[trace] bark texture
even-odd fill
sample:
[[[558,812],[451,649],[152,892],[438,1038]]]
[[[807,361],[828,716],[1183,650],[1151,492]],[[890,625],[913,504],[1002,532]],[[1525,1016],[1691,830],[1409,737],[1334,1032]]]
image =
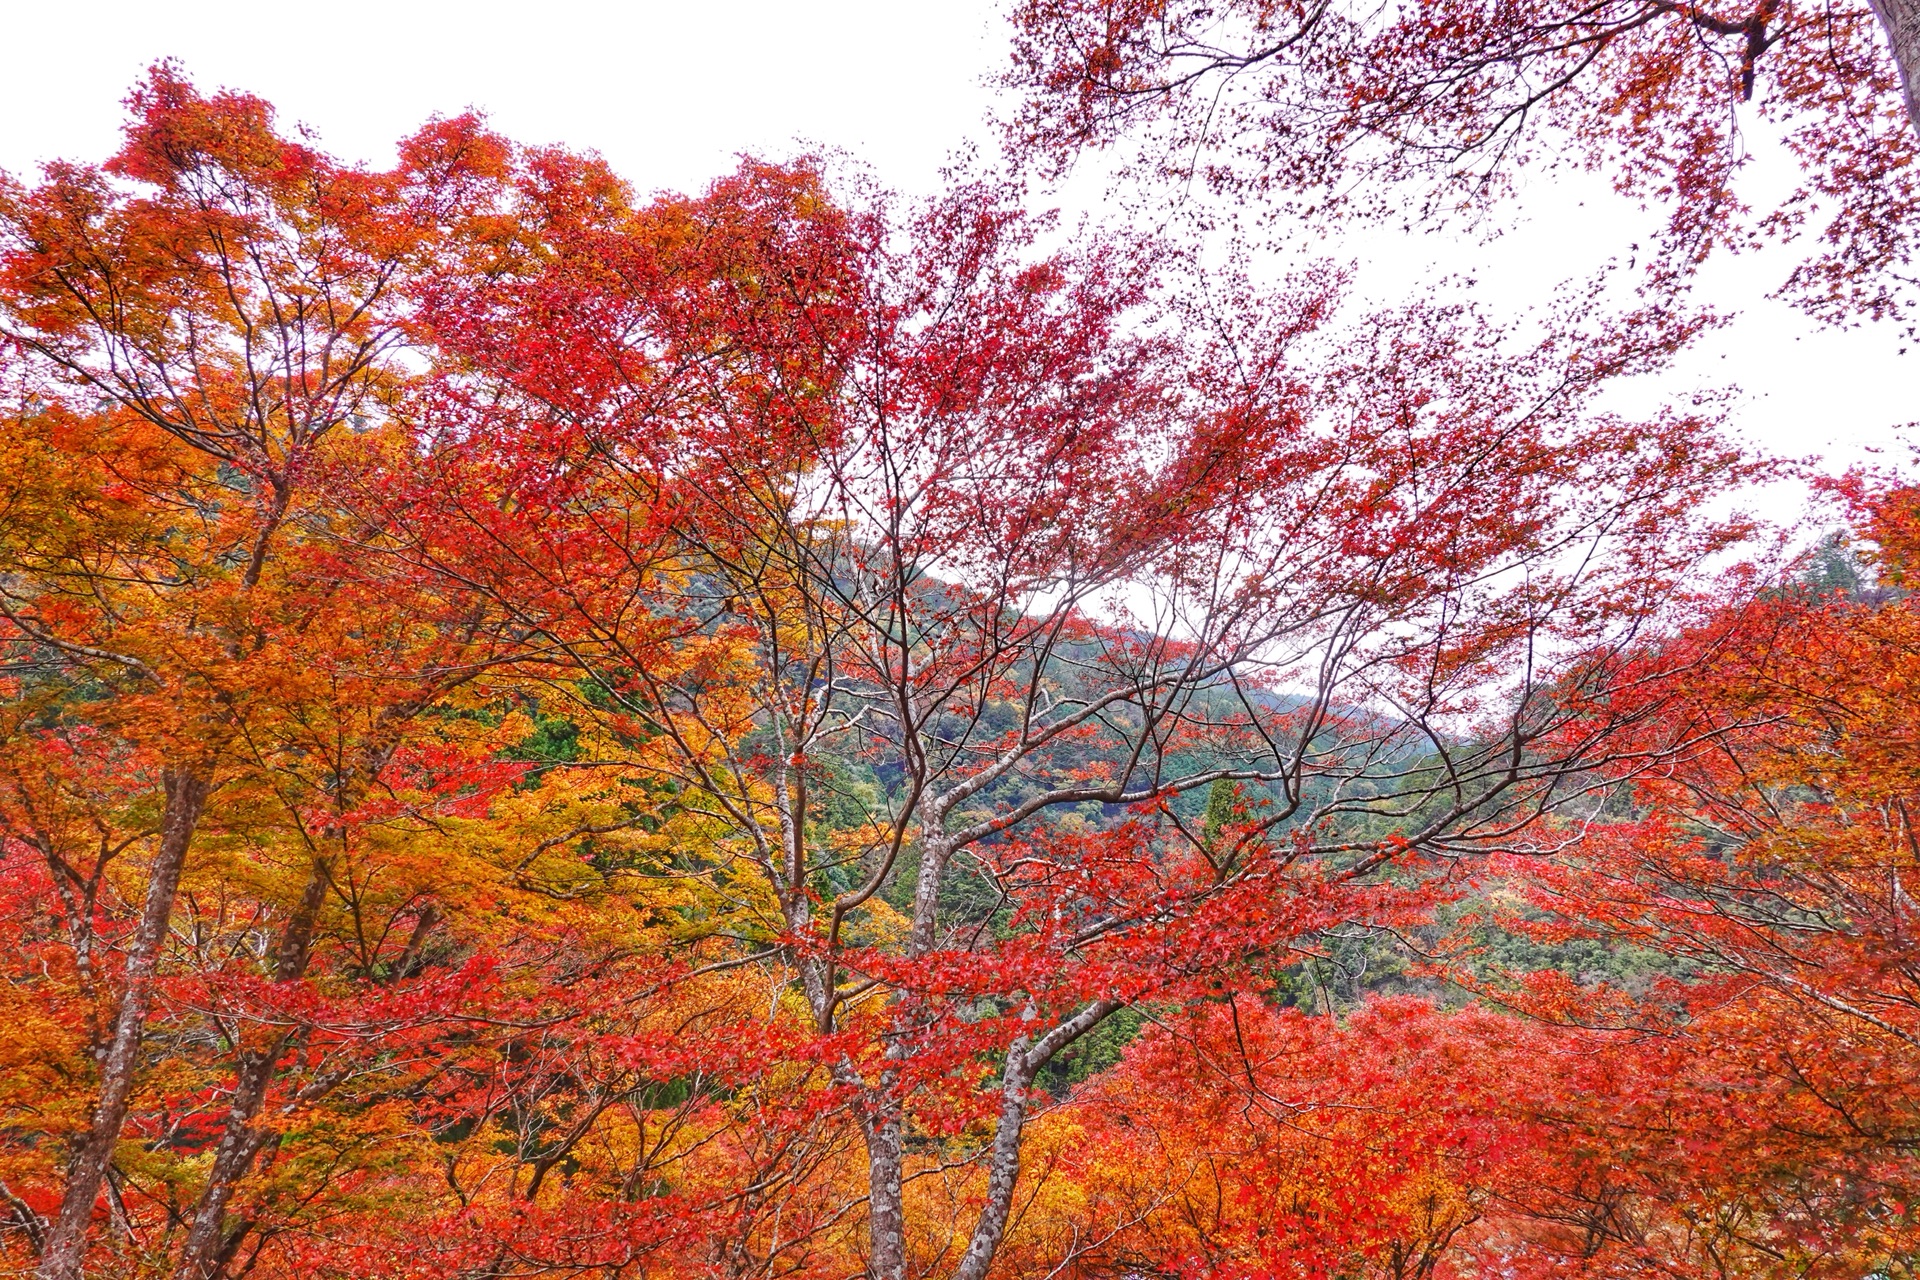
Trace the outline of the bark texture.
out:
[[[869,1162],[869,1230],[870,1252],[867,1269],[870,1280],[905,1280],[906,1269],[902,1142],[898,1107],[867,1122],[865,1135]]]
[[[1920,136],[1920,0],[1870,0],[1871,6],[1888,41],[1897,67],[1905,106],[1916,136]]]

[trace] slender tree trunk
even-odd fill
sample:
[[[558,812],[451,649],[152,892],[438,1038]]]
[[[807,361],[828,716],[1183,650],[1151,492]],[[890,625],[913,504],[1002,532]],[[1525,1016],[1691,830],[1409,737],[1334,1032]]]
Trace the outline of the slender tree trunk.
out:
[[[1037,1067],[1027,1063],[1028,1042],[1023,1036],[1010,1046],[1003,1074],[1002,1101],[989,1161],[987,1197],[966,1252],[954,1274],[956,1280],[983,1280],[1006,1229],[1020,1166],[1020,1154],[1028,1096]]]
[[[903,1197],[903,1103],[891,1093],[891,1072],[883,1074],[877,1101],[861,1121],[869,1159],[869,1280],[906,1280],[906,1234]],[[951,852],[943,840],[931,834],[924,839],[907,954],[918,958],[932,949],[935,939],[940,881]]]
[[[1920,0],[1870,0],[1871,7],[1889,43],[1898,71],[1906,109],[1917,138],[1920,138]]]
[[[187,772],[168,770],[163,775],[165,802],[159,845],[151,870],[147,892],[125,968],[123,992],[101,1070],[101,1088],[89,1131],[73,1158],[63,1199],[48,1231],[46,1245],[36,1273],[39,1280],[77,1280],[81,1275],[93,1210],[123,1128],[153,991],[153,981],[169,929],[171,912],[185,857],[210,789],[208,780]]]
[[[250,1123],[261,1111],[285,1042],[284,1037],[276,1038],[269,1047],[249,1050],[243,1057],[227,1119],[208,1180],[198,1204],[176,1275],[197,1279],[215,1274],[226,1250],[226,1210],[239,1181],[244,1177],[269,1135]]]
[[[905,1227],[902,1187],[903,1161],[900,1107],[890,1100],[882,1103],[884,1110],[868,1119],[863,1128],[869,1160],[869,1280],[906,1280]]]
[[[1098,1001],[1057,1026],[1035,1043],[1022,1036],[1010,1045],[1003,1070],[1002,1103],[989,1160],[987,1198],[968,1247],[954,1274],[954,1280],[985,1280],[1009,1221],[1020,1168],[1024,1123],[1033,1082],[1040,1069],[1059,1051],[1121,1007],[1118,1001]]]
[[[953,850],[942,833],[930,832],[923,837],[921,864],[917,876],[912,920],[908,943],[908,955],[914,959],[932,951],[935,942],[942,877],[953,855]]]
[[[243,1053],[223,1133],[175,1273],[182,1280],[201,1280],[216,1275],[231,1251],[225,1235],[227,1209],[239,1181],[244,1178],[271,1134],[256,1126],[279,1062],[292,1036],[283,1034]],[[320,908],[331,879],[331,860],[317,855],[311,866],[309,880],[276,948],[274,982],[284,984],[302,979],[309,963]]]

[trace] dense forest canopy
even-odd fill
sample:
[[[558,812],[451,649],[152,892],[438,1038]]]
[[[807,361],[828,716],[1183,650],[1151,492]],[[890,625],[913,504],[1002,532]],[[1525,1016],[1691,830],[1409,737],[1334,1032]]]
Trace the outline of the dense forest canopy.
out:
[[[1829,314],[1902,314],[1912,209],[1911,9],[1467,6],[1387,9],[1031,3],[1020,6],[1018,160],[1061,166],[1088,145],[1207,157],[1216,190],[1284,216],[1331,185],[1384,195],[1411,177],[1495,201],[1499,164],[1537,145],[1535,108],[1671,211],[1671,244],[1630,311],[1560,311],[1522,336],[1432,294],[1356,317],[1341,272],[1306,263],[1268,288],[1204,267],[1168,233],[1059,232],[1013,179],[973,176],[922,202],[874,194],[817,163],[746,160],[698,194],[643,197],[595,156],[515,144],[472,115],[430,121],[380,170],[330,157],[243,92],[204,92],[164,63],[133,91],[121,150],[0,186],[0,1269],[40,1277],[1393,1277],[1907,1277],[1920,1259],[1920,836],[1918,493],[1897,471],[1816,480],[1837,532],[1803,554],[1739,503],[1784,464],[1743,454],[1699,403],[1627,419],[1607,390],[1658,373],[1701,326],[1685,297],[1702,254],[1745,233],[1714,110],[1765,90],[1800,124],[1811,190],[1840,202],[1799,279]],[[1196,118],[1209,84],[1269,84]],[[1310,216],[1366,216],[1345,196]]]

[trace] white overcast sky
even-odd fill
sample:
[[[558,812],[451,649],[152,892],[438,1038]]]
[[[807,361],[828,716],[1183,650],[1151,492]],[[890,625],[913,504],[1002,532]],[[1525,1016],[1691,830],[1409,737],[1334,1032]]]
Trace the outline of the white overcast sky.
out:
[[[886,183],[910,191],[931,189],[945,156],[971,138],[985,138],[994,93],[986,81],[1007,64],[1000,0],[828,0],[587,3],[581,0],[518,3],[333,0],[321,5],[162,0],[0,0],[0,166],[23,178],[48,158],[98,160],[113,150],[125,93],[154,59],[177,57],[203,88],[244,88],[276,103],[284,123],[309,125],[334,154],[382,163],[394,142],[430,115],[478,107],[509,137],[597,150],[641,189],[696,189],[746,151],[777,157],[811,145],[843,149]],[[1753,445],[1779,454],[1823,453],[1831,465],[1906,454],[1895,425],[1920,418],[1920,352],[1899,356],[1902,334],[1891,326],[1823,331],[1764,295],[1786,270],[1787,259],[1774,255],[1723,262],[1701,283],[1705,296],[1742,319],[1711,336],[1663,381],[1662,393],[1731,382],[1743,392],[1732,425]],[[1548,193],[1529,230],[1500,243],[1498,275],[1516,292],[1568,274],[1569,216],[1564,194]],[[1346,251],[1397,265],[1432,256],[1425,245],[1355,242]],[[1603,240],[1626,213],[1590,206],[1579,213]]]

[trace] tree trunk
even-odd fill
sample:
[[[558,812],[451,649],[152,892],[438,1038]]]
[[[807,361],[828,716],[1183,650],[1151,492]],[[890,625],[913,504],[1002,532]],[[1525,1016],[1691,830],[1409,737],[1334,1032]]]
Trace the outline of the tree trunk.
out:
[[[1028,1043],[1023,1039],[1016,1040],[1009,1050],[1003,1074],[1003,1098],[989,1161],[987,1199],[966,1250],[954,1274],[955,1280],[984,1280],[1007,1226],[1020,1166],[1020,1152],[1029,1091],[1038,1064],[1030,1066],[1027,1060]]]
[[[270,1134],[256,1125],[281,1057],[292,1036],[279,1033],[264,1045],[243,1052],[223,1133],[175,1274],[183,1280],[203,1280],[216,1274],[230,1252],[225,1237],[226,1210],[239,1181],[245,1177]],[[302,979],[310,959],[320,906],[331,879],[331,860],[316,855],[301,898],[277,945],[273,981],[283,984]]]
[[[1897,67],[1906,110],[1917,139],[1920,139],[1920,0],[1870,0],[1871,7],[1888,41]]]
[[[905,1280],[906,1272],[904,1211],[902,1189],[903,1165],[900,1105],[889,1100],[882,1103],[883,1110],[866,1121],[864,1132],[869,1160],[869,1280]]]
[[[261,1110],[286,1038],[277,1036],[269,1047],[247,1051],[243,1058],[224,1130],[175,1275],[196,1280],[216,1274],[222,1258],[227,1255],[226,1210],[239,1181],[245,1176],[269,1134],[251,1124]]]
[[[954,1274],[954,1280],[985,1280],[1009,1221],[1020,1167],[1025,1117],[1033,1082],[1038,1072],[1056,1053],[1121,1007],[1118,1001],[1097,1001],[1031,1044],[1022,1036],[1010,1045],[1003,1071],[1002,1104],[989,1161],[987,1199],[966,1252]]]
[[[102,1066],[101,1088],[89,1131],[73,1157],[62,1201],[47,1234],[47,1242],[36,1273],[39,1280],[77,1280],[81,1275],[93,1210],[123,1128],[153,991],[153,981],[169,929],[171,912],[186,853],[210,788],[209,780],[170,769],[163,774],[165,801],[159,845],[151,870],[148,888],[125,968],[123,992]]]
[[[953,849],[941,833],[930,832],[923,837],[922,858],[916,881],[914,906],[908,945],[908,956],[915,958],[925,955],[934,948],[942,879],[953,854]]]

